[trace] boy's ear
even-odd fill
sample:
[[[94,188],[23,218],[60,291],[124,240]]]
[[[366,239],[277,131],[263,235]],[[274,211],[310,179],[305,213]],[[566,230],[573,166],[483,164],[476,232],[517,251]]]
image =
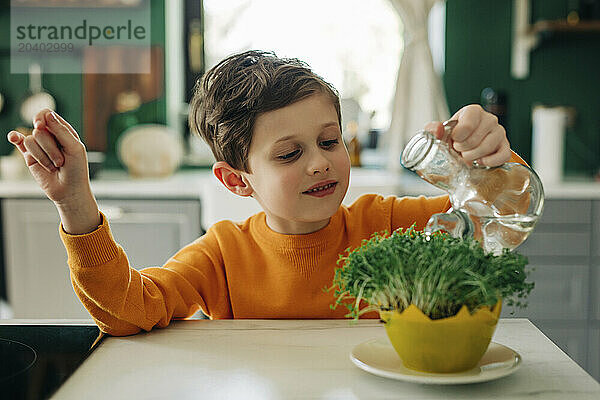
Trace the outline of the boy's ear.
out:
[[[243,180],[241,173],[232,167],[225,161],[217,161],[212,168],[214,174],[223,184],[226,188],[235,194],[245,197],[252,195],[253,191],[252,187]]]

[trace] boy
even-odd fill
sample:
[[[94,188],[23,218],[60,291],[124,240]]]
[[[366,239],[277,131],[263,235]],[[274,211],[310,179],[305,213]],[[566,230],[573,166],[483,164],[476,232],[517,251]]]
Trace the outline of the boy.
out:
[[[234,194],[254,197],[265,210],[242,222],[223,221],[211,226],[207,233],[179,251],[161,267],[153,267],[138,271],[130,267],[123,249],[113,240],[107,220],[99,211],[89,184],[85,148],[74,129],[61,117],[45,108],[35,118],[33,135],[26,137],[12,130],[7,138],[22,152],[32,175],[56,206],[61,219],[60,234],[67,251],[72,283],[75,291],[102,331],[115,335],[126,335],[165,326],[174,318],[188,317],[200,309],[212,318],[343,318],[346,312],[343,306],[331,311],[334,295],[321,290],[331,285],[338,255],[378,231],[406,228],[415,222],[420,230],[433,213],[446,211],[450,206],[448,196],[401,198],[364,195],[349,207],[340,205],[348,187],[350,168],[349,157],[342,139],[339,99],[336,90],[296,59],[280,59],[271,53],[250,51],[229,57],[207,72],[197,86],[190,106],[189,125],[209,143],[217,161],[213,167],[214,175]],[[495,117],[476,106],[466,106],[453,116],[459,121],[452,134],[453,145],[467,162],[477,161],[494,167],[510,160],[511,152],[505,133]],[[437,122],[425,126],[440,138],[443,132],[441,124]],[[365,316],[378,318],[374,312]]]

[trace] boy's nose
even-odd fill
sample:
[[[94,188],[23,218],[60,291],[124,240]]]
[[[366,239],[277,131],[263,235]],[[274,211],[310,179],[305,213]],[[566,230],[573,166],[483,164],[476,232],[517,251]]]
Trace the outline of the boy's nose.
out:
[[[329,167],[327,167],[323,169],[314,169],[312,173],[314,175],[318,173],[323,173],[328,171],[329,169]]]
[[[330,170],[330,163],[328,159],[322,155],[321,154],[317,154],[313,159],[310,165],[309,174],[314,175],[318,173],[324,173]]]

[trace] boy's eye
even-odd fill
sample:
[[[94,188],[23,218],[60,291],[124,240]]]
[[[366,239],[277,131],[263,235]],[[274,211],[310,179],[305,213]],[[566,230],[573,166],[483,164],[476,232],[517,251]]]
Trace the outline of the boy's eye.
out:
[[[300,153],[300,150],[295,150],[295,151],[288,153],[284,155],[278,156],[277,157],[278,160],[284,160],[284,161],[293,159],[295,157]]]
[[[322,140],[321,145],[326,148],[330,148],[334,146],[339,143],[338,139],[332,139],[334,140],[329,140],[323,141]]]

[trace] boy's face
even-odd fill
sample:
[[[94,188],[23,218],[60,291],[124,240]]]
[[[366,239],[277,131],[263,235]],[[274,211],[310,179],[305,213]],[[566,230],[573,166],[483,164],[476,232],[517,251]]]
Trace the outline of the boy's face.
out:
[[[251,174],[243,173],[253,190],[253,196],[261,205],[265,212],[268,226],[275,231],[288,234],[299,234],[313,232],[327,225],[331,216],[337,211],[347,191],[350,171],[350,160],[343,141],[336,111],[330,99],[322,94],[316,94],[283,108],[260,114],[256,120],[248,158]]]

